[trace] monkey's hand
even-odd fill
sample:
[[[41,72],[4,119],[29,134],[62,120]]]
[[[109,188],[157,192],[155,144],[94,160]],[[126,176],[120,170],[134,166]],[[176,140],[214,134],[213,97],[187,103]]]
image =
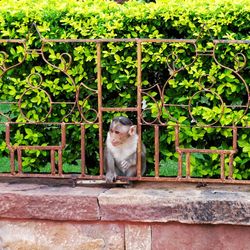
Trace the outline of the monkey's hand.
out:
[[[112,182],[116,181],[117,175],[115,173],[109,172],[107,173],[106,174],[106,183],[114,183]]]
[[[130,166],[129,162],[127,160],[123,160],[121,163],[121,165],[123,172],[127,171]]]

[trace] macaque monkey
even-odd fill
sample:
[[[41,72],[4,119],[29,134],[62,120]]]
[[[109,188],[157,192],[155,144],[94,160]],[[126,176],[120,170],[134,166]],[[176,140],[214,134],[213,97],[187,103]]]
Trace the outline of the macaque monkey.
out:
[[[136,131],[136,126],[126,117],[120,116],[122,117],[115,117],[112,121],[107,135],[106,144],[104,152],[104,166],[106,173],[106,182],[109,183],[116,181],[117,176],[122,176],[131,177],[136,176],[137,172],[137,153],[138,135]],[[142,163],[142,175],[146,172],[146,149],[144,144],[142,144],[142,151],[141,155]]]

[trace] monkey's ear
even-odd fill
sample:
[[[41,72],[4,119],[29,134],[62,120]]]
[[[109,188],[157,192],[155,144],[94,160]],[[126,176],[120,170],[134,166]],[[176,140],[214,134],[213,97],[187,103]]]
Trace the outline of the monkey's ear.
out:
[[[132,125],[134,126],[131,126],[128,132],[129,135],[131,136],[136,134],[136,125]]]

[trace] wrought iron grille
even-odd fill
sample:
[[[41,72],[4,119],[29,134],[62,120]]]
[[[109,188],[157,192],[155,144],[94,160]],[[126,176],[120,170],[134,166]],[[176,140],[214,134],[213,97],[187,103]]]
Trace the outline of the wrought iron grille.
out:
[[[143,142],[154,150],[151,159],[151,168],[145,176],[141,176],[141,160],[138,156],[137,175],[128,180],[150,181],[205,182],[250,184],[249,179],[242,180],[235,178],[234,168],[237,164],[237,155],[239,146],[238,135],[240,129],[246,131],[245,136],[249,136],[248,113],[250,97],[248,83],[241,72],[248,69],[247,59],[245,53],[249,53],[249,40],[210,40],[210,49],[203,50],[203,36],[196,39],[58,39],[46,39],[42,37],[34,24],[41,47],[35,49],[29,39],[0,39],[0,51],[1,59],[0,63],[1,91],[5,99],[0,101],[1,132],[6,134],[1,147],[3,157],[6,161],[7,170],[0,170],[0,176],[33,177],[72,178],[91,180],[103,180],[105,176],[103,165],[103,152],[105,136],[105,123],[103,116],[106,112],[133,114],[134,120],[136,120],[139,138],[138,155],[142,149],[141,142],[144,134],[148,129],[152,129],[153,139]],[[134,63],[135,83],[126,87],[135,87],[134,103],[119,107],[107,106],[103,93],[103,78],[112,75],[112,71],[103,70],[108,57],[107,51],[109,47],[121,43],[130,48],[136,57],[131,59]],[[225,129],[225,138],[231,140],[231,146],[227,149],[206,145],[205,140],[203,147],[189,145],[198,140],[191,136],[190,143],[185,145],[182,140],[182,130],[186,133],[196,130],[201,132],[214,133]],[[78,49],[77,45],[87,45],[91,45],[93,50],[89,53],[95,53],[95,67],[91,69],[97,78],[84,81],[74,79],[73,66],[75,61],[81,64],[88,64],[88,57],[79,58],[74,52]],[[65,171],[63,155],[71,141],[67,133],[73,127],[79,127],[79,144],[75,147],[79,149],[80,161],[80,167],[77,173]],[[86,129],[90,126],[96,126],[98,137],[98,153],[99,170],[96,174],[86,169]],[[219,160],[219,168],[216,176],[210,177],[205,173],[199,176],[192,175],[194,164],[191,159],[194,155],[205,160],[204,155],[209,155]],[[17,132],[18,128],[23,129],[26,138],[33,137],[30,128],[39,130],[44,128],[50,130],[57,129],[59,135],[57,143],[52,135],[48,142],[41,145],[35,143],[34,137],[32,145],[19,143],[18,138],[24,136]],[[43,151],[49,152],[49,171],[26,171],[24,167],[24,159],[23,154],[28,151],[34,152],[33,159],[43,156]],[[160,79],[164,78],[157,70],[153,73],[154,64],[150,69],[144,68],[144,61],[150,61],[145,52],[148,46],[157,46],[159,55],[159,62],[163,58],[162,65],[166,65],[167,73],[167,78],[163,84]],[[170,169],[174,163],[174,173],[166,175],[161,173],[162,163],[161,150],[168,138],[173,138],[164,146],[168,148],[172,141],[176,161],[165,161],[164,169]],[[228,100],[215,87],[218,83],[219,78],[224,85],[220,88],[230,88],[230,77],[236,79],[244,92],[238,93],[232,90],[232,100]],[[171,102],[171,88],[176,88],[178,84],[189,85],[196,85],[194,91],[185,96],[180,92],[180,97],[183,102]],[[66,81],[53,84],[54,88],[49,88],[46,84],[46,76],[41,68],[45,65],[52,75],[47,80],[53,81],[53,74],[61,74]],[[223,65],[223,57],[228,46],[232,46],[235,50],[230,65]],[[18,75],[18,69],[26,65],[36,65],[35,69],[23,76]],[[183,46],[184,54],[190,53],[190,57],[182,61],[181,54],[175,53],[175,48]],[[199,60],[203,60],[203,69],[206,64],[208,69],[194,71],[192,67],[197,64]],[[71,84],[64,89],[65,95],[56,97],[57,87],[64,88],[66,82]],[[148,70],[152,71],[153,79],[147,79],[146,85],[144,75]],[[213,111],[213,115],[210,119],[204,120],[203,114]],[[243,97],[242,102],[233,102],[236,94]],[[235,112],[234,118],[226,122],[227,114]],[[213,73],[213,65],[219,66],[220,72]],[[165,56],[160,55],[166,47],[170,49]],[[189,81],[182,79],[183,72],[190,77]],[[54,58],[56,53],[61,57],[56,64]],[[60,48],[63,52],[54,51],[53,45]],[[61,112],[61,117],[54,116],[54,111]],[[11,65],[8,60],[9,56],[14,57]],[[174,115],[178,110],[181,114],[178,118]],[[246,161],[245,168],[249,168],[250,161]],[[77,111],[79,118],[72,118]],[[73,46],[74,50],[70,51],[68,45]],[[8,85],[7,92],[2,86]],[[24,86],[24,90],[20,90],[20,84]],[[37,105],[34,109],[30,103]],[[96,83],[96,89],[91,86]],[[165,136],[163,141],[160,134]],[[199,79],[194,81],[192,77]],[[32,162],[32,156],[28,160]]]

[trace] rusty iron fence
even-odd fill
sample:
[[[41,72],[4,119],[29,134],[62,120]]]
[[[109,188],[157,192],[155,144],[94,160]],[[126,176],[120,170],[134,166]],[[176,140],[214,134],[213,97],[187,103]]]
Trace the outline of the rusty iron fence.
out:
[[[75,178],[81,180],[104,180],[105,176],[103,165],[104,157],[103,152],[105,137],[103,125],[103,112],[128,112],[136,114],[137,126],[139,138],[138,149],[138,155],[142,149],[141,143],[144,127],[149,127],[153,129],[154,139],[154,150],[153,175],[141,176],[141,160],[138,156],[137,176],[129,178],[129,180],[163,182],[171,181],[180,182],[208,182],[217,183],[250,184],[250,180],[240,180],[234,178],[234,163],[238,148],[238,129],[249,129],[248,124],[242,125],[239,121],[244,117],[249,116],[248,111],[250,99],[248,84],[239,71],[246,66],[247,62],[246,56],[242,53],[236,54],[242,59],[239,67],[228,67],[218,60],[216,53],[219,45],[249,45],[250,41],[236,40],[211,40],[211,50],[202,51],[198,45],[198,39],[123,39],[47,39],[42,37],[35,26],[41,44],[41,48],[30,48],[28,39],[0,39],[2,61],[0,65],[0,71],[3,84],[7,84],[8,77],[15,77],[15,69],[21,66],[26,60],[28,55],[39,57],[42,62],[50,66],[51,71],[62,73],[71,83],[75,90],[75,96],[70,101],[66,100],[54,101],[52,94],[42,86],[44,80],[40,72],[30,72],[26,80],[27,87],[25,91],[10,101],[6,100],[0,100],[0,105],[14,105],[22,120],[16,120],[12,118],[11,112],[7,113],[0,110],[1,124],[5,133],[5,150],[9,155],[9,172],[0,172],[0,176],[17,177],[36,177],[59,178]],[[145,88],[142,83],[144,70],[142,66],[144,44],[165,44],[187,44],[193,47],[193,56],[188,66],[192,65],[201,57],[209,58],[221,68],[230,70],[239,80],[244,87],[246,100],[244,104],[235,105],[234,108],[242,109],[242,116],[227,126],[222,126],[218,123],[227,108],[233,105],[225,103],[222,96],[212,90],[212,85],[207,87],[203,83],[203,78],[208,76],[203,74],[198,83],[199,89],[190,97],[187,104],[171,103],[171,99],[167,101],[164,98],[169,82],[175,79],[176,75],[184,70],[186,66],[177,67],[175,63],[166,62],[170,75],[165,84],[153,83]],[[134,106],[120,107],[107,107],[103,100],[102,67],[102,46],[108,43],[132,43],[136,53],[136,102]],[[97,88],[93,89],[83,82],[76,84],[69,67],[74,62],[74,56],[67,52],[61,53],[61,61],[62,67],[52,64],[46,56],[46,44],[57,44],[70,44],[74,43],[83,44],[90,43],[95,44],[96,56],[96,70]],[[180,130],[184,128],[190,130],[194,127],[201,128],[225,128],[230,130],[232,134],[232,140],[230,149],[193,148],[183,146],[180,142]],[[19,126],[38,125],[58,126],[61,138],[57,145],[21,145],[12,142],[12,126]],[[170,125],[174,130],[174,143],[178,169],[176,176],[160,176],[160,130],[163,126],[167,130]],[[66,132],[69,125],[80,127],[80,135],[79,149],[81,157],[80,172],[74,175],[64,172],[63,165],[63,153],[67,144],[71,144],[70,140],[66,140]],[[220,163],[220,173],[218,177],[192,177],[190,159],[192,154],[218,154]],[[220,115],[209,124],[199,123],[192,110],[194,102],[201,93],[208,93],[219,101]],[[99,172],[95,176],[86,172],[86,147],[85,134],[87,126],[95,124],[98,128],[99,144]],[[23,171],[23,164],[22,153],[27,150],[50,151],[50,169],[49,173],[27,172]],[[49,105],[42,120],[32,120],[25,110],[27,99],[32,91],[36,93],[42,92]],[[97,102],[97,108],[89,109],[96,114],[94,120],[88,120],[83,112],[80,97],[81,87],[89,91],[84,100],[90,100],[93,96]],[[24,57],[13,65],[8,65],[8,52],[4,49],[11,44],[19,44],[23,49]],[[174,110],[176,108],[181,108],[186,110],[193,125],[189,127],[182,124],[172,116],[169,109]],[[69,111],[60,121],[50,121],[49,119],[56,105],[72,105]],[[144,96],[147,96],[153,102],[157,111],[153,119],[149,121],[145,117],[145,112],[151,109],[145,105]],[[73,121],[65,119],[75,110],[80,113],[81,121]],[[168,112],[171,123],[162,120],[163,112]],[[228,172],[225,176],[225,158],[227,162]],[[33,85],[33,77],[37,78],[38,83]],[[157,95],[151,95],[153,88],[157,91]],[[183,165],[185,169],[185,175],[183,171]]]

